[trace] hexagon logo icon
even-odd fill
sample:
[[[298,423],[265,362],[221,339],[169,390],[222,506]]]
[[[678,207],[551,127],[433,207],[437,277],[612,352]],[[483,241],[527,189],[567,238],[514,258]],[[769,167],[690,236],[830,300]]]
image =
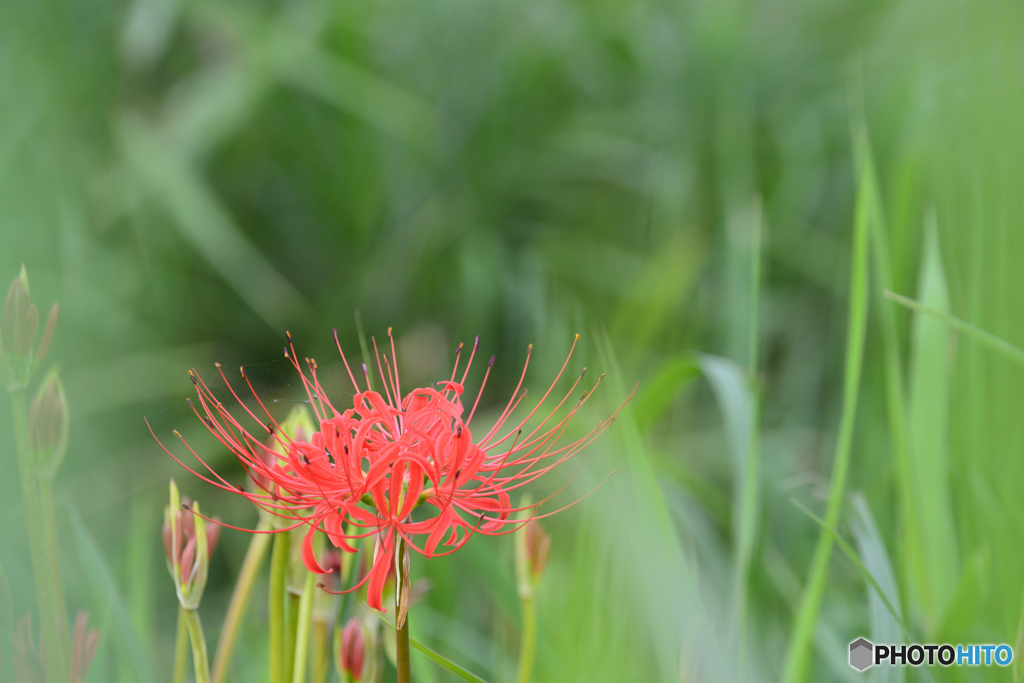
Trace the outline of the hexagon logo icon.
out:
[[[873,665],[873,644],[864,638],[859,638],[849,644],[849,662],[850,666],[861,672]]]

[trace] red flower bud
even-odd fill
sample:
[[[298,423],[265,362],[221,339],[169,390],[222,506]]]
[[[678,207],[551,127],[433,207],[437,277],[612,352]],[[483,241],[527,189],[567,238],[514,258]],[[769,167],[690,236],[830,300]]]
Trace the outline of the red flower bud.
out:
[[[346,624],[341,634],[340,645],[338,653],[338,664],[339,672],[350,680],[357,682],[361,680],[366,651],[366,643],[363,626],[357,618],[353,617]]]
[[[525,526],[526,544],[526,554],[531,574],[538,580],[543,573],[550,553],[551,539],[538,521],[532,520]]]

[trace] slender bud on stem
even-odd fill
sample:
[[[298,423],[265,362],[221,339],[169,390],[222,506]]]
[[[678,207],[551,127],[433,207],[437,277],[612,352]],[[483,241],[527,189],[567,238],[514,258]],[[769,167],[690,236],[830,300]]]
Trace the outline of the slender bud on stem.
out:
[[[38,353],[33,354],[33,348],[39,324],[39,311],[30,299],[27,273],[23,265],[20,272],[8,290],[0,322],[0,380],[11,391],[27,386],[33,372],[38,366],[48,349],[56,323],[57,313],[56,305],[51,309]]]
[[[194,610],[199,606],[208,576],[209,563],[219,538],[220,527],[215,521],[209,522],[202,518],[199,504],[181,498],[173,478],[170,482],[170,504],[166,507],[162,535],[168,570],[174,582],[180,605],[187,610]]]
[[[31,404],[29,416],[29,433],[30,445],[35,455],[38,475],[44,479],[53,479],[66,453],[70,420],[64,388],[56,371],[52,371],[44,379]]]

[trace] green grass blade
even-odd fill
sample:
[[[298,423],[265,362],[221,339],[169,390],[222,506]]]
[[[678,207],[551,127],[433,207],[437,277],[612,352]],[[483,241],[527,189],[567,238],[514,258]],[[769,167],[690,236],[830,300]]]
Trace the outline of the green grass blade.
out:
[[[904,540],[911,572],[915,576],[911,593],[931,636],[938,626],[948,600],[957,587],[959,562],[954,517],[949,485],[949,416],[951,361],[950,331],[944,323],[931,317],[918,315],[913,322],[910,364],[909,411],[909,504],[917,513],[914,518],[915,526],[907,528]],[[948,297],[934,221],[928,223],[918,291],[925,304],[936,310],[948,310]]]
[[[849,316],[843,390],[843,406],[825,518],[827,527],[834,528],[839,518],[849,463],[860,386],[868,307],[868,253],[871,220],[870,199],[866,174],[861,170],[854,229],[851,272]],[[810,646],[824,593],[833,538],[829,533],[823,531],[819,536],[812,563],[790,639],[785,665],[783,679],[787,683],[800,683],[806,679],[810,663]]]
[[[853,510],[849,522],[861,561],[867,574],[874,578],[874,584],[869,582],[869,605],[870,635],[873,642],[890,643],[901,642],[903,634],[903,621],[900,607],[899,590],[888,553],[866,500],[862,495],[857,494],[852,497]],[[884,666],[878,669],[875,683],[898,683],[904,679],[902,668]]]
[[[857,552],[835,529],[797,500],[791,497],[790,502],[819,526],[824,534],[829,535],[857,568],[886,608],[889,614],[898,624],[905,635],[909,633],[895,604],[891,602],[886,592],[878,581],[861,559]]]
[[[414,639],[410,637],[410,643],[414,647],[443,668],[454,674],[463,680],[473,683],[486,683],[486,681],[436,652]],[[386,619],[379,614],[376,615],[390,628],[394,631],[394,626]]]
[[[700,373],[699,360],[692,354],[686,353],[667,359],[651,380],[643,383],[635,401],[635,412],[638,429],[645,434],[667,410],[673,401]]]
[[[1013,344],[968,322],[960,319],[946,312],[886,289],[884,296],[892,301],[917,312],[926,314],[944,322],[954,329],[967,335],[1006,358],[1019,365],[1024,366],[1024,349]]]
[[[111,622],[114,626],[114,637],[123,660],[129,663],[135,680],[139,683],[155,683],[155,678],[144,655],[145,651],[137,635],[113,575],[98,545],[81,518],[74,504],[69,498],[64,498],[64,503],[69,519],[80,563],[89,581],[96,605],[103,605],[111,612]]]
[[[702,354],[699,358],[700,366],[714,393],[725,424],[727,440],[733,455],[733,501],[732,524],[734,563],[733,609],[734,629],[742,628],[746,607],[746,584],[755,541],[757,520],[758,476],[757,402],[756,391],[746,371],[732,360]]]

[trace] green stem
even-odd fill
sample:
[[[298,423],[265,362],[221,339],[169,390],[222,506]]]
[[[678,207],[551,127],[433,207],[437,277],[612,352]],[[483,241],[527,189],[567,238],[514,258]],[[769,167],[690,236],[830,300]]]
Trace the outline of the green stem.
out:
[[[271,539],[268,533],[256,533],[252,537],[237,580],[227,611],[215,655],[212,679],[212,683],[225,683],[239,629],[245,615],[256,579]],[[262,532],[270,529],[269,520],[261,520],[256,530]]]
[[[285,651],[283,669],[283,680],[290,681],[294,670],[295,660],[296,641],[299,622],[300,603],[301,597],[287,590],[287,617],[285,639]]]
[[[12,417],[29,541],[31,562],[43,634],[45,661],[50,680],[54,683],[62,683],[68,679],[55,596],[51,587],[51,573],[49,567],[57,560],[49,558],[39,498],[40,494],[28,434],[28,418],[24,388],[10,391]]]
[[[172,683],[184,683],[185,679],[185,670],[187,665],[188,649],[188,628],[184,608],[179,606],[177,634],[176,639],[174,666],[172,679]]]
[[[517,683],[527,683],[531,682],[536,640],[536,609],[534,599],[530,596],[521,599],[522,621],[522,632],[520,646]]]
[[[397,683],[411,683],[411,673],[409,627],[409,614],[407,609],[405,620],[401,628],[396,630],[396,655]],[[396,559],[400,562],[404,562],[405,555],[408,551],[404,539],[399,539],[399,552]],[[396,584],[395,594],[396,618],[400,609],[399,602],[402,591],[400,586]],[[406,581],[410,581],[411,577],[402,577]]]
[[[290,538],[288,532],[275,533],[271,561],[269,596],[270,642],[270,683],[286,683],[284,663],[285,659],[285,629],[286,625],[285,602],[285,584],[289,559]]]
[[[296,632],[292,683],[305,683],[309,637],[313,599],[313,593],[315,589],[313,572],[307,572],[303,593],[299,602],[297,619],[298,627]]]
[[[183,610],[184,619],[187,625],[192,648],[195,675],[196,683],[210,683],[210,677],[206,643],[201,623],[197,610]]]
[[[0,674],[3,680],[14,681],[13,648],[14,621],[13,614],[13,604],[6,573],[2,563],[0,563]]]
[[[329,626],[326,622],[317,619],[314,623],[312,648],[313,652],[312,657],[313,661],[312,678],[312,683],[326,683],[330,669]]]
[[[39,480],[40,500],[40,507],[49,562],[50,586],[53,593],[58,621],[62,634],[68,633],[69,625],[67,614],[66,602],[60,570],[59,549],[52,480],[41,476]],[[65,636],[64,643],[65,653],[70,652],[70,644]]]

